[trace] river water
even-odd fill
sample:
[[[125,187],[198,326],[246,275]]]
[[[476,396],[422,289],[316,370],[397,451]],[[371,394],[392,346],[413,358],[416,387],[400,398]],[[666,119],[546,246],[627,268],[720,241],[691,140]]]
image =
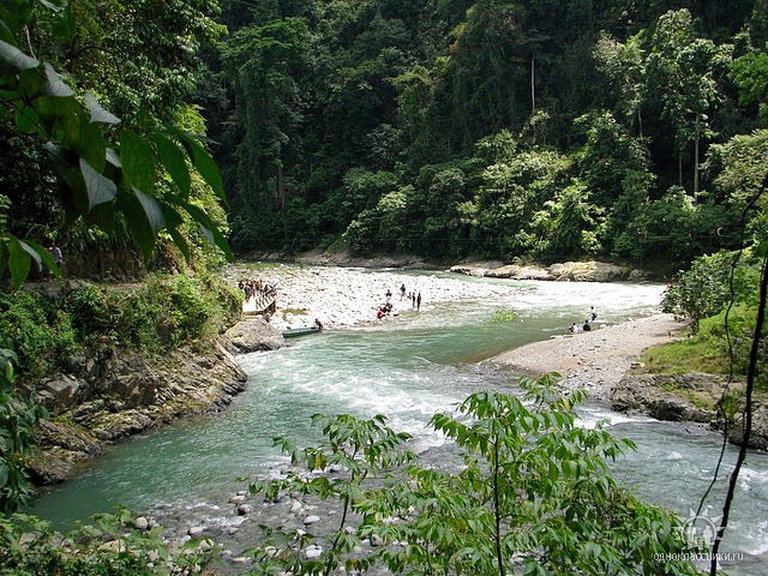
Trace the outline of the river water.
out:
[[[377,325],[333,331],[292,341],[290,346],[277,351],[241,356],[239,361],[250,377],[249,387],[225,413],[189,419],[114,446],[78,478],[42,495],[32,512],[61,526],[97,512],[110,511],[119,504],[140,512],[161,508],[187,510],[226,500],[227,495],[245,486],[242,478],[267,475],[285,462],[272,445],[273,436],[288,436],[303,446],[318,438],[309,421],[312,413],[350,413],[360,416],[389,415],[391,426],[415,436],[413,447],[427,460],[439,460],[444,439],[424,427],[434,412],[449,409],[471,392],[486,387],[504,387],[514,383],[516,376],[477,362],[510,348],[563,333],[570,323],[582,319],[591,304],[597,308],[602,322],[613,323],[657,309],[663,287],[654,285],[589,284],[528,282],[514,284],[516,289],[493,298],[432,304]],[[648,418],[618,414],[595,402],[580,408],[585,427],[606,419],[611,433],[633,439],[639,448],[613,465],[614,475],[640,495],[688,517],[706,489],[716,465],[721,442],[718,435],[691,425],[659,422]],[[732,575],[768,574],[768,456],[751,452],[744,468],[724,549],[741,552],[744,558],[728,566]],[[718,517],[727,478],[723,473],[711,496],[709,516]],[[730,472],[736,449],[728,447],[723,472]],[[496,283],[503,281],[466,278],[465,282]],[[514,310],[518,317],[510,321],[505,311]]]

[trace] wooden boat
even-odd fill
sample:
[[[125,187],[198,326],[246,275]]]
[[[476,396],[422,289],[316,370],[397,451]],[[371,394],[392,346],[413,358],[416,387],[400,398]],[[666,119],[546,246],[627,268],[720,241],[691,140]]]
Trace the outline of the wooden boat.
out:
[[[291,329],[286,330],[282,333],[284,338],[293,338],[311,334],[318,333],[322,331],[322,329],[315,326],[310,326],[312,327],[307,327]]]

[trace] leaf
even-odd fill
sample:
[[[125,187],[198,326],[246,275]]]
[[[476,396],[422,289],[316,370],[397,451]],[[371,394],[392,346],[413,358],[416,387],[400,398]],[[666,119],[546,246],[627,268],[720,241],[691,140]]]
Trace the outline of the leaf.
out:
[[[38,0],[39,3],[53,11],[58,13],[64,10],[64,6],[55,2],[48,0]]]
[[[15,109],[15,119],[16,125],[20,131],[26,134],[33,134],[37,132],[39,128],[39,117],[36,111],[32,108],[23,104],[22,107]]]
[[[89,92],[86,95],[84,99],[86,107],[89,111],[91,116],[91,122],[97,123],[116,124],[121,122],[120,118],[114,115],[110,112],[102,107],[95,95]]]
[[[57,277],[61,277],[61,271],[48,250],[48,249],[32,241],[28,240],[22,243],[22,245],[26,244],[28,248],[34,251],[34,254],[30,253],[37,261],[39,265],[43,264]]]
[[[40,63],[39,61],[25,54],[15,46],[4,41],[0,40],[0,61],[4,62],[20,70],[26,70],[39,67]]]
[[[155,176],[154,155],[150,147],[136,134],[125,129],[120,136],[120,155],[123,169],[123,173],[129,187],[135,187],[148,194],[152,194],[154,190]]]
[[[210,243],[218,247],[223,251],[227,258],[231,260],[234,256],[225,237],[224,237],[210,218],[201,208],[189,203],[183,203],[182,206],[194,220],[198,223],[203,234]]]
[[[28,276],[31,266],[31,259],[30,255],[21,245],[18,239],[14,237],[10,237],[8,244],[9,255],[8,264],[12,280],[14,286],[18,287],[25,281]]]
[[[102,134],[100,127],[95,124],[87,122],[83,122],[80,127],[81,129],[76,150],[97,172],[103,173],[106,166],[106,149],[107,143]]]
[[[64,82],[61,76],[47,61],[44,65],[45,75],[47,79],[46,90],[47,94],[54,97],[69,97],[74,95],[74,93],[70,87]]]
[[[154,248],[155,238],[155,234],[142,205],[135,193],[132,190],[127,193],[121,194],[118,200],[120,209],[125,216],[128,224],[128,231],[137,246],[141,251],[146,262],[150,257]]]
[[[191,179],[186,162],[186,156],[182,150],[170,139],[159,133],[153,136],[162,164],[168,172],[185,200],[189,197],[191,183]]]
[[[212,188],[214,192],[221,200],[226,201],[226,196],[224,190],[223,181],[218,166],[199,141],[187,134],[178,132],[191,157],[193,164],[208,185]]]
[[[91,210],[95,206],[104,203],[113,201],[117,193],[116,183],[97,172],[89,165],[87,161],[81,158],[79,162],[80,168],[85,184],[88,200],[88,209]]]
[[[161,206],[156,199],[147,195],[136,189],[132,189],[132,190],[142,207],[146,216],[147,220],[156,235],[165,226],[166,222]]]

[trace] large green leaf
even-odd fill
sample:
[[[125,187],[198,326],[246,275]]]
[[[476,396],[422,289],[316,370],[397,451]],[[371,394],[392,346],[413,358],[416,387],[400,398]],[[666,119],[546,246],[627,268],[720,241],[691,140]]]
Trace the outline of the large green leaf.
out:
[[[8,249],[9,253],[8,264],[13,284],[18,287],[23,283],[29,274],[31,266],[31,256],[22,246],[19,240],[14,237],[10,237],[8,244]]]
[[[5,273],[6,269],[8,265],[8,246],[9,238],[4,236],[0,237],[0,279],[2,279]]]
[[[88,198],[88,209],[91,210],[96,205],[112,201],[116,198],[117,188],[114,182],[96,171],[89,165],[87,161],[81,158],[79,162],[81,172],[83,177]]]
[[[96,124],[84,122],[80,125],[81,131],[76,150],[80,156],[86,160],[97,172],[103,173],[106,165],[106,151],[107,143],[102,134],[101,128]]]
[[[125,179],[128,187],[135,187],[148,194],[154,194],[155,174],[154,155],[148,144],[136,134],[128,130],[122,130],[120,137],[120,155]]]
[[[19,70],[26,70],[39,67],[40,63],[39,61],[25,54],[15,46],[0,39],[0,62],[3,62]]]
[[[170,138],[158,133],[153,136],[162,164],[168,172],[176,185],[183,198],[188,200],[191,184],[191,179],[187,165],[185,153]]]
[[[45,73],[47,80],[46,91],[48,95],[59,98],[63,98],[72,96],[75,94],[72,90],[63,80],[61,76],[47,61],[44,65]]]
[[[210,243],[218,247],[223,251],[227,258],[231,260],[234,256],[225,237],[221,233],[218,228],[205,211],[194,205],[189,203],[185,203],[181,205],[199,226],[203,234]]]
[[[84,99],[86,107],[89,111],[91,116],[91,122],[97,123],[116,124],[121,122],[120,118],[117,117],[107,110],[103,108],[93,93],[87,93]]]
[[[131,190],[135,195],[143,209],[147,220],[155,234],[162,230],[166,223],[166,219],[160,204],[156,199],[143,193],[136,189]]]
[[[193,137],[182,132],[177,132],[188,151],[194,166],[206,182],[221,200],[226,201],[223,182],[218,166],[199,141]]]
[[[134,191],[135,190],[131,190],[126,193],[121,193],[119,197],[119,207],[125,216],[128,226],[128,231],[137,246],[141,251],[146,262],[150,259],[155,243],[155,232],[140,201]]]
[[[35,134],[39,129],[39,117],[36,111],[32,108],[23,104],[15,110],[15,119],[18,129],[22,132],[28,134]]]

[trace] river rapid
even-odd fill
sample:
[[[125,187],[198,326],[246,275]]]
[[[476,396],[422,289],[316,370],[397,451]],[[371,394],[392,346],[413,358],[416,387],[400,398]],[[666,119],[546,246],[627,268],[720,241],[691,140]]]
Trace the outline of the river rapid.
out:
[[[572,322],[581,322],[592,305],[599,313],[598,323],[616,323],[657,310],[664,286],[646,285],[524,282],[472,278],[429,272],[381,272],[358,270],[349,272],[372,292],[388,287],[393,293],[399,315],[385,321],[334,330],[295,340],[282,350],[244,355],[238,360],[249,376],[249,387],[225,413],[189,419],[116,445],[79,477],[44,494],[31,511],[62,526],[121,505],[156,516],[178,534],[198,525],[233,549],[248,544],[246,525],[258,523],[237,514],[227,499],[247,484],[242,477],[267,477],[285,465],[285,460],[272,445],[273,436],[286,436],[305,446],[318,438],[309,421],[312,413],[349,413],[359,416],[388,415],[390,427],[413,434],[413,447],[427,463],[439,463],[446,455],[445,439],[425,427],[432,413],[449,409],[471,392],[487,387],[511,389],[518,376],[480,362],[509,348],[563,334]],[[659,422],[649,418],[615,413],[599,402],[589,402],[581,408],[581,423],[588,427],[604,420],[612,434],[633,439],[639,448],[613,465],[614,476],[641,496],[670,508],[686,518],[695,510],[713,475],[721,443],[720,436],[694,425]],[[751,452],[742,473],[724,548],[744,556],[727,566],[732,575],[768,574],[768,456]],[[720,479],[709,498],[709,516],[717,519],[736,450],[729,446]],[[424,303],[418,312],[397,299],[399,283],[423,287]],[[430,298],[438,288],[453,292],[457,297]],[[374,311],[377,296],[365,295]]]

